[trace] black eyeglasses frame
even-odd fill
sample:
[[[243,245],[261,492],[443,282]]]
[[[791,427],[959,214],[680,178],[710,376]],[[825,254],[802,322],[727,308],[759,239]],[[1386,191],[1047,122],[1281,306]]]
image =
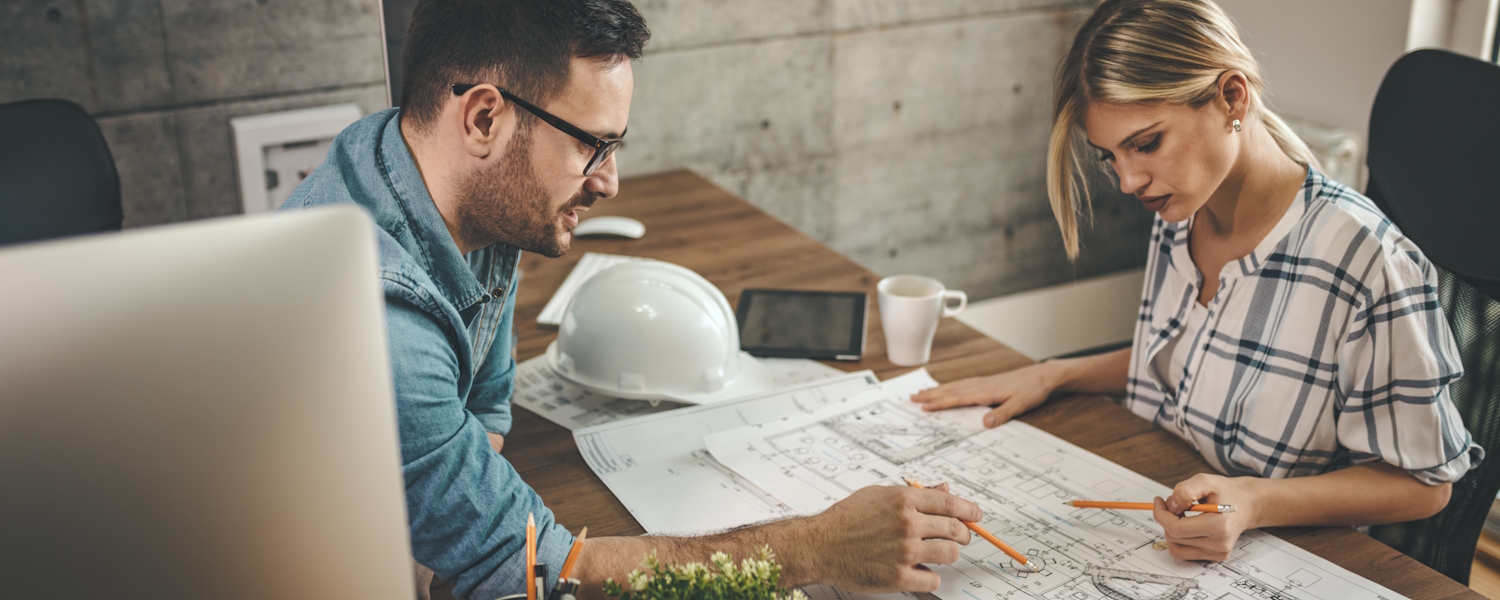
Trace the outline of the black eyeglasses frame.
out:
[[[583,175],[587,177],[592,175],[613,153],[623,141],[624,132],[616,139],[602,139],[522,99],[508,91],[497,86],[496,88],[503,98],[514,103],[555,128],[573,137],[595,152],[584,168]],[[461,96],[480,84],[469,84],[457,83],[452,85],[453,94]]]

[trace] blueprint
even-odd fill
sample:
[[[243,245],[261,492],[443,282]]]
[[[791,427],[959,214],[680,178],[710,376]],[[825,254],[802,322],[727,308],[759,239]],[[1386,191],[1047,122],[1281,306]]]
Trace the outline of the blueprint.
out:
[[[797,515],[792,509],[718,463],[702,445],[703,436],[710,433],[815,410],[842,401],[860,392],[876,389],[880,382],[870,371],[863,371],[790,387],[766,395],[683,409],[574,430],[574,435],[585,460],[649,534],[717,531],[767,520]],[[822,585],[802,588],[811,600],[909,600],[931,596],[918,594],[857,595]]]
[[[984,407],[926,413],[909,401],[910,387],[865,391],[845,402],[808,413],[709,435],[704,441],[713,457],[798,513],[817,513],[862,486],[899,484],[903,476],[928,484],[949,483],[953,493],[977,502],[986,514],[982,526],[1044,567],[1039,574],[1020,569],[1002,552],[978,539],[964,548],[956,564],[931,566],[944,580],[936,595],[946,600],[1033,599],[1064,600],[1140,599],[1243,600],[1330,600],[1342,598],[1395,599],[1401,596],[1274,536],[1253,530],[1242,535],[1230,560],[1215,564],[1171,559],[1150,512],[1077,509],[1063,504],[1072,499],[1144,500],[1169,494],[1171,489],[1018,420],[988,431],[978,426]]]
[[[614,398],[593,393],[569,382],[556,374],[548,364],[546,356],[542,354],[518,365],[512,402],[570,430],[602,424],[637,416],[660,413],[692,405],[672,402],[654,402]],[[801,383],[844,375],[844,372],[816,361],[802,359],[757,358],[771,372],[777,389]]]
[[[702,442],[705,435],[794,414],[801,414],[845,399],[861,391],[876,389],[879,383],[873,373],[864,371],[791,387],[765,395],[707,405],[689,407],[577,429],[573,434],[585,461],[649,534],[686,533],[713,531],[796,514],[790,508],[722,466],[709,455]]]

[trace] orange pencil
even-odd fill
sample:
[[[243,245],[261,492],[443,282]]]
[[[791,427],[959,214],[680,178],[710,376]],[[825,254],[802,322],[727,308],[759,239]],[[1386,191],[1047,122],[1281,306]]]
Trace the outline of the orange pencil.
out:
[[[560,588],[568,578],[575,563],[581,552],[582,546],[587,534],[587,527],[584,527],[576,539],[559,572],[558,584]]]
[[[538,600],[534,574],[536,562],[536,529],[534,519],[534,513],[529,513],[526,531],[526,591],[528,600]]]
[[[1074,500],[1063,504],[1079,508],[1111,509],[1120,510],[1144,510],[1149,511],[1154,509],[1154,504],[1150,502],[1124,502],[1102,501]],[[1207,513],[1231,513],[1236,511],[1235,507],[1231,505],[1201,504],[1193,504],[1187,511]]]
[[[1032,572],[1040,572],[1040,568],[1032,563],[1023,555],[993,535],[976,523],[964,521],[964,524],[974,533],[978,535],[999,549],[1011,558]],[[910,487],[923,488],[921,484],[907,478],[902,478]]]

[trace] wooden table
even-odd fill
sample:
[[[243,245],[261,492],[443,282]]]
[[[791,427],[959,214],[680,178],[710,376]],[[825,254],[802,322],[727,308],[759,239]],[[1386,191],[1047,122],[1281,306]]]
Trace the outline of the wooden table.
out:
[[[520,361],[542,354],[557,332],[537,327],[536,317],[570,270],[586,251],[643,256],[674,262],[698,272],[718,286],[734,305],[744,287],[774,287],[825,290],[865,290],[870,296],[871,315],[864,361],[827,363],[846,371],[873,369],[883,380],[910,370],[888,363],[874,295],[878,276],[690,172],[681,171],[623,181],[618,197],[597,203],[588,215],[616,214],[644,221],[648,233],[640,240],[577,240],[567,256],[555,260],[528,253],[520,264],[525,274],[515,312]],[[559,522],[573,529],[586,524],[592,535],[640,535],[643,529],[584,462],[569,431],[516,406],[514,427],[506,442],[504,454],[553,510]],[[1020,419],[1168,486],[1199,472],[1213,472],[1195,451],[1178,438],[1131,414],[1105,397],[1057,398]],[[1412,598],[1483,598],[1471,590],[1351,528],[1280,528],[1271,532],[1351,571]],[[928,369],[939,382],[1000,372],[1029,364],[1033,361],[950,318],[940,324]]]

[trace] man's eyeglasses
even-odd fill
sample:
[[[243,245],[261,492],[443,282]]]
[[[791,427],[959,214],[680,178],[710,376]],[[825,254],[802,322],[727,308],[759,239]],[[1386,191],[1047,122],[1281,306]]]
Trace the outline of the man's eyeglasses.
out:
[[[583,172],[584,177],[590,176],[603,164],[604,164],[622,142],[624,133],[623,131],[620,138],[608,140],[601,139],[562,119],[518,97],[502,88],[497,88],[502,97],[514,103],[559,130],[578,140],[593,150],[593,156],[586,165]],[[455,95],[462,95],[479,84],[452,84],[452,90]]]

